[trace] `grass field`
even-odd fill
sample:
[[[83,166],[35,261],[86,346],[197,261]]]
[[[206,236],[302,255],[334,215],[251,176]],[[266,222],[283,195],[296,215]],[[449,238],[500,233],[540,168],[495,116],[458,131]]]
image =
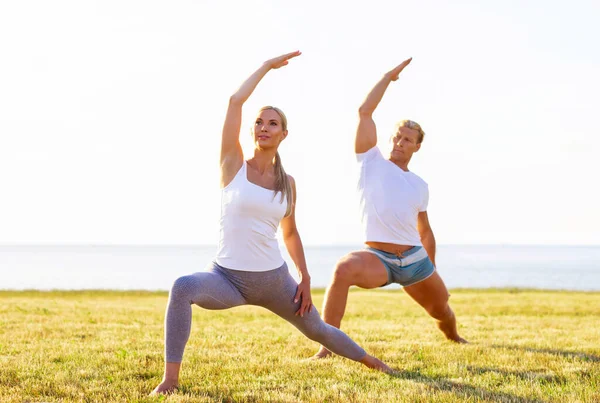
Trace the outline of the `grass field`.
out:
[[[426,314],[399,290],[352,291],[342,328],[369,352],[379,357],[398,371],[390,376],[369,370],[357,363],[337,357],[318,361],[304,360],[316,352],[318,345],[305,338],[293,327],[260,307],[240,307],[225,311],[208,311],[195,307],[191,337],[186,350],[179,392],[166,398],[146,396],[161,380],[163,364],[163,323],[167,294],[146,292],[0,292],[0,402],[227,402],[231,401],[248,402],[463,402],[467,401],[534,402],[600,402],[600,293],[499,290],[452,290],[452,305],[458,317],[461,335],[470,341],[470,345],[458,345],[445,341]],[[322,305],[323,291],[312,291],[317,308]]]

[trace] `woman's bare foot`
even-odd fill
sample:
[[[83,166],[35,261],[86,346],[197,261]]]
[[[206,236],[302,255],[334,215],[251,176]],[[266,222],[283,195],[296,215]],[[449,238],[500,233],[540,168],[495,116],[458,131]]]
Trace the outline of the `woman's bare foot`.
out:
[[[320,350],[314,355],[310,358],[313,359],[321,359],[326,358],[332,355],[332,353],[328,350],[325,348],[321,346]]]
[[[177,388],[179,383],[172,381],[163,380],[150,394],[151,395],[164,395],[173,393]]]
[[[177,389],[180,370],[181,366],[181,362],[165,362],[165,370],[162,381],[151,393],[150,395],[164,395],[173,393]]]
[[[380,360],[370,355],[366,355],[360,362],[370,368],[373,369],[386,373],[393,373],[394,371],[393,369],[388,366]]]

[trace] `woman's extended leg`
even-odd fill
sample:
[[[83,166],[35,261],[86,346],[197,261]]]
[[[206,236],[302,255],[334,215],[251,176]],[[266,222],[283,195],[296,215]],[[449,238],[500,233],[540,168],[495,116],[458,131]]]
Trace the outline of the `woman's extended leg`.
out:
[[[295,314],[299,309],[301,302],[293,303],[297,287],[297,283],[288,272],[286,264],[283,268],[273,271],[274,278],[265,283],[266,289],[277,292],[270,292],[268,299],[263,298],[256,304],[265,307],[291,323],[307,337],[323,345],[332,352],[355,361],[358,361],[372,368],[387,372],[392,371],[389,367],[376,358],[369,355],[364,350],[342,331],[337,328],[327,324],[321,319],[315,307],[309,312],[305,312],[303,317]],[[248,302],[253,304],[256,302],[248,300]]]

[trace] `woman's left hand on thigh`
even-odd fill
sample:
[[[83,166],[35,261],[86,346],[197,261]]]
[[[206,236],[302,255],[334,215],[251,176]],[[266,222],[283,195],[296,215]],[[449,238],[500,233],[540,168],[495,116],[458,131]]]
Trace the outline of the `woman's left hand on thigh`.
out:
[[[310,288],[310,280],[302,280],[298,285],[295,297],[294,298],[294,304],[301,300],[301,306],[295,314],[303,317],[304,313],[312,312],[312,300]]]

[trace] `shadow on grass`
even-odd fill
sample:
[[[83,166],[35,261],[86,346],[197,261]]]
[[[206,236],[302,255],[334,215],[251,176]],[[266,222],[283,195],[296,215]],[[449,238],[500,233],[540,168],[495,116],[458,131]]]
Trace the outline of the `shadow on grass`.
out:
[[[535,403],[544,403],[543,400],[525,398],[508,393],[500,392],[494,392],[463,383],[451,381],[442,377],[429,377],[414,371],[398,371],[388,376],[403,379],[410,380],[422,383],[434,390],[449,392],[453,393],[464,400],[472,401],[473,399],[477,401],[482,399],[486,400],[502,402]]]
[[[553,375],[537,371],[511,371],[502,369],[486,367],[467,366],[468,371],[474,374],[495,373],[506,377],[513,376],[523,380],[532,381],[536,381],[545,384],[567,384],[567,378],[563,376]]]
[[[176,392],[189,397],[193,397],[194,399],[203,398],[209,398],[212,402],[231,403],[239,402],[250,403],[260,403],[264,402],[264,398],[257,397],[251,396],[244,396],[237,398],[237,399],[231,396],[232,392],[226,389],[222,390],[204,390],[200,392],[196,387],[190,387],[180,386]]]
[[[575,358],[590,362],[600,362],[600,357],[592,354],[585,354],[587,353],[569,351],[552,349],[542,348],[534,348],[525,346],[509,345],[504,345],[500,344],[498,345],[491,345],[492,348],[498,348],[510,350],[517,350],[536,353],[541,353],[548,354],[565,357],[566,358]]]
[[[403,379],[423,383],[431,389],[437,391],[449,392],[466,401],[476,401],[485,400],[497,402],[526,403],[547,403],[543,400],[527,398],[504,392],[494,392],[489,390],[458,382],[451,381],[442,377],[429,377],[415,371],[398,371],[387,375],[394,378]],[[204,390],[200,392],[196,387],[183,385],[178,388],[177,393],[198,398],[202,397],[210,399],[215,402],[234,402],[243,401],[247,403],[258,403],[263,401],[264,397],[244,396],[237,399],[231,396],[231,390]],[[511,372],[485,368],[475,368],[475,371],[481,373],[491,371],[501,373],[505,375]],[[157,401],[163,401],[162,397]]]

